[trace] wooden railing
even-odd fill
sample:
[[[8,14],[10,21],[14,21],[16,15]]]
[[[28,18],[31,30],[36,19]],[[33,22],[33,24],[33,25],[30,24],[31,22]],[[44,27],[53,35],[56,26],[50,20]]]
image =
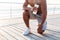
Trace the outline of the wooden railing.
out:
[[[5,5],[9,7],[8,9],[1,9],[4,8],[5,6],[0,9],[0,16],[2,14],[1,12],[5,12],[5,11],[8,12],[9,15],[9,17],[8,16],[5,17],[5,15],[4,15],[5,13],[3,13],[2,17],[0,17],[0,18],[14,18],[14,17],[22,17],[22,15],[23,13],[22,13],[23,12],[21,7],[22,7],[23,3],[16,3],[16,2],[0,2],[0,4],[8,4],[8,5]],[[49,4],[47,6],[48,15],[50,15],[50,14],[59,14],[60,13],[60,7],[59,6],[60,6],[60,4]],[[0,5],[1,6],[1,5]],[[9,6],[8,5],[9,5]],[[51,6],[51,7],[50,6]],[[7,15],[7,14],[6,15]],[[3,15],[4,15],[4,16]]]

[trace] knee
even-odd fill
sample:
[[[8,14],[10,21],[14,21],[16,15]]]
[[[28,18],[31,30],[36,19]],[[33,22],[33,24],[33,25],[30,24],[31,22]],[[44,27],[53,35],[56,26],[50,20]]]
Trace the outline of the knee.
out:
[[[26,14],[26,12],[23,12],[23,16],[27,15]]]
[[[29,12],[28,11],[24,11],[23,13],[23,17],[29,16]]]

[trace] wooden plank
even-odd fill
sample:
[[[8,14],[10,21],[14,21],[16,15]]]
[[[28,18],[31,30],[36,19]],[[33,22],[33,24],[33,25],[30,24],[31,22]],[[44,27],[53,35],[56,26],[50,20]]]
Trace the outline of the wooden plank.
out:
[[[38,39],[44,40],[42,38],[37,35],[33,34],[28,35],[36,40],[40,40]],[[24,31],[21,29],[15,28],[17,27],[12,27],[13,29],[18,30],[21,32],[22,32]],[[22,30],[23,31],[21,31],[21,30]]]
[[[36,39],[30,36],[24,36],[22,32],[23,32],[23,31],[19,29],[17,30],[16,28],[10,27],[12,30],[14,29],[16,33],[17,33],[24,38],[28,40],[34,40]],[[18,30],[19,30],[19,31],[18,32]]]
[[[2,30],[12,37],[16,39],[14,40],[25,40],[21,37],[20,36],[20,35],[15,34],[14,31],[13,31],[8,27],[6,28],[0,29]],[[10,30],[11,30],[11,31],[10,32]]]
[[[53,33],[49,31],[49,32],[45,34],[47,35],[44,35],[43,39],[44,38],[46,38],[47,40],[47,38],[52,40],[53,39],[60,39],[60,37],[58,35],[54,35]],[[22,29],[23,31],[24,26]],[[44,37],[46,36],[47,36],[48,37]],[[19,30],[19,27],[18,28]],[[20,28],[21,30],[21,27]],[[50,35],[48,35],[48,34],[49,34]],[[53,35],[53,36],[52,37],[52,35]]]
[[[3,37],[3,39],[11,40],[15,40],[16,39],[12,37],[2,30],[0,28],[0,35],[4,36]]]
[[[1,33],[0,35],[0,40],[7,40]]]
[[[59,40],[60,39],[60,35],[59,37],[60,33],[59,32],[55,32],[55,30],[51,30],[51,28],[49,27],[52,27],[52,28],[55,27],[57,27],[53,25],[53,26],[54,27],[50,26],[48,27],[49,29],[48,31],[47,29],[44,35],[41,35],[36,32],[37,27],[36,23],[37,24],[35,20],[35,22],[31,22],[30,27],[31,25],[31,30],[33,34],[31,34],[28,36],[23,36],[23,34],[22,34],[25,28],[26,28],[24,23],[22,21],[22,24],[18,24],[10,25],[9,27],[9,25],[6,27],[1,27],[1,31],[2,31],[12,37],[16,40],[20,40],[21,37],[22,39],[22,40],[26,39],[27,40]],[[35,24],[34,25],[34,23],[35,23]],[[6,37],[6,36],[5,35],[5,37]]]

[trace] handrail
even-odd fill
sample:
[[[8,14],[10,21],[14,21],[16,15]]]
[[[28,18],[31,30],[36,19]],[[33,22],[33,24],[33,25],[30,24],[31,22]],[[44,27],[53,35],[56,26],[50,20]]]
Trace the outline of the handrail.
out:
[[[12,16],[13,13],[11,12],[15,11],[19,11],[23,9],[18,8],[20,9],[14,9],[13,10],[12,5],[10,5],[9,9],[0,9],[0,11],[9,11],[10,13],[9,12],[10,16],[11,19],[13,15]],[[49,7],[49,5],[52,6],[53,5],[55,7],[51,8],[48,8],[49,11],[54,11],[52,12],[54,15],[56,10],[60,10],[60,7],[58,8],[55,6],[60,6],[60,5],[60,4],[47,4]],[[24,3],[14,2],[0,2],[0,3],[9,4],[19,4],[19,5]]]
[[[14,2],[0,2],[1,3],[13,4],[22,4],[24,3]]]
[[[24,3],[14,2],[0,2],[1,3],[13,4],[22,4]],[[49,5],[60,5],[60,4],[46,4]]]

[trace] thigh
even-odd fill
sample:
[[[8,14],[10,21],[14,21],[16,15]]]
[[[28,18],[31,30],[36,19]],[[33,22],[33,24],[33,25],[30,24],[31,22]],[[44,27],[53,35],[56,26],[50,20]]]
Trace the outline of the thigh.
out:
[[[40,23],[42,19],[41,18],[37,18],[38,24]]]
[[[43,25],[43,30],[46,30],[47,25],[47,21],[45,21]]]
[[[25,11],[24,10],[23,15],[30,15],[29,12],[30,11]]]
[[[26,18],[26,17],[30,18],[30,15],[28,11],[24,11],[23,13],[23,17]]]

